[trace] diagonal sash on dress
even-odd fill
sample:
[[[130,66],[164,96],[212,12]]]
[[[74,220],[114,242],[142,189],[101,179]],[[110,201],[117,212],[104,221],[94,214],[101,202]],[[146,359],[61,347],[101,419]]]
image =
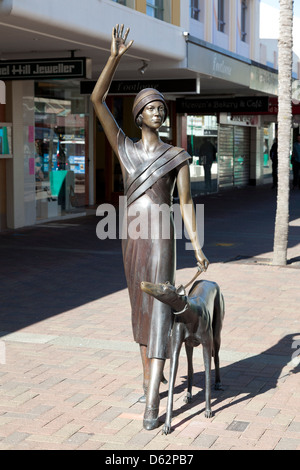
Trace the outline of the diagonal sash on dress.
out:
[[[161,157],[156,160],[148,169],[139,175],[138,179],[135,180],[134,184],[132,184],[126,194],[127,196],[127,203],[128,205],[135,201],[139,197],[149,189],[157,180],[165,175],[185,161],[190,158],[185,150],[174,147],[169,150]]]
[[[128,161],[132,167],[136,158],[135,172],[128,173],[124,179],[125,193],[127,197],[127,207],[131,204],[139,197],[147,191],[157,180],[165,175],[190,158],[189,154],[184,149],[176,147],[173,147],[167,144],[162,144],[157,153],[152,160],[149,160],[139,141],[136,145],[130,141],[128,146],[128,138],[125,146],[125,139],[121,139],[119,150],[120,158],[124,165],[128,167]],[[132,155],[128,155],[129,148]]]

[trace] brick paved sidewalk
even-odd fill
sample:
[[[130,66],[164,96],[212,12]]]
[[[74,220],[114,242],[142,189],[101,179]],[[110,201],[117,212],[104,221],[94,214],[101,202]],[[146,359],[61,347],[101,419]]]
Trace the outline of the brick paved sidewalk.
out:
[[[82,449],[125,450],[136,449],[161,450],[240,449],[300,449],[299,366],[292,364],[293,341],[300,338],[299,314],[295,305],[300,301],[299,293],[295,296],[299,275],[297,270],[260,266],[214,264],[205,276],[221,283],[226,301],[226,320],[224,325],[221,356],[223,391],[213,393],[213,419],[204,418],[203,365],[200,347],[195,354],[195,372],[194,401],[189,405],[182,404],[186,382],[186,361],[182,354],[175,391],[173,431],[169,436],[161,436],[161,429],[145,432],[142,427],[143,405],[136,402],[141,392],[141,370],[139,353],[131,339],[129,306],[127,292],[123,290],[2,337],[5,344],[6,361],[1,366],[0,424],[0,449]],[[160,414],[163,421],[166,407],[167,386],[162,386]],[[187,269],[178,273],[182,281],[188,280],[193,270]]]
[[[167,436],[161,435],[161,428],[146,432],[142,425],[144,405],[138,403],[142,382],[141,364],[138,347],[132,340],[129,302],[125,285],[119,244],[113,240],[99,246],[94,239],[94,218],[88,218],[19,231],[1,236],[1,254],[6,266],[0,273],[1,288],[0,395],[0,450],[37,450],[41,449],[64,450],[101,450],[111,451],[134,450],[191,452],[205,449],[218,450],[238,449],[269,450],[300,449],[299,363],[297,353],[300,343],[298,248],[295,230],[289,251],[294,263],[284,268],[258,263],[257,259],[267,260],[270,252],[266,230],[260,240],[264,248],[255,251],[256,261],[236,256],[250,254],[249,233],[236,242],[234,225],[225,226],[223,231],[214,230],[213,216],[208,224],[207,250],[215,253],[208,271],[202,277],[219,282],[225,298],[226,310],[221,349],[221,371],[224,391],[212,391],[213,418],[204,418],[204,381],[202,351],[200,347],[194,352],[194,400],[189,406],[182,403],[186,385],[186,360],[182,351],[175,390],[172,432]],[[185,252],[179,251],[177,284],[187,282],[194,273],[193,264]],[[167,384],[161,387],[160,419],[164,421],[167,399]],[[299,229],[299,217],[293,216],[293,228]],[[217,199],[215,215],[221,202]]]

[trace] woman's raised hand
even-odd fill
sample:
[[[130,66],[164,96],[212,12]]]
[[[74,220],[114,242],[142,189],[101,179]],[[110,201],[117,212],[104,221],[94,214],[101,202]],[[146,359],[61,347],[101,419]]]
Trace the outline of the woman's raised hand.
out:
[[[123,34],[124,26],[125,25],[121,24],[120,28],[118,23],[113,29],[112,32],[111,54],[111,55],[118,58],[119,58],[129,49],[133,42],[133,40],[131,40],[126,46],[125,43],[128,35],[130,30],[131,29],[127,28],[124,35]]]

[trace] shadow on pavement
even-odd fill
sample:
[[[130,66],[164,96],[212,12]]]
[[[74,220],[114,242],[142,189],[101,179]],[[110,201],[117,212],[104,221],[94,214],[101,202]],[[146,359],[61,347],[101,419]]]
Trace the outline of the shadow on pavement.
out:
[[[212,364],[212,409],[214,417],[220,411],[256,397],[278,387],[279,381],[284,381],[290,375],[296,374],[300,372],[299,354],[300,352],[300,333],[297,333],[284,336],[277,344],[257,355],[237,361],[229,365],[220,368],[222,386],[224,390],[216,391],[213,386],[214,378],[213,361]],[[205,380],[204,371],[194,373],[193,398],[191,403],[185,404],[179,409],[173,411],[173,417],[179,417],[185,410],[201,406],[199,410],[172,426],[173,430],[182,425],[184,422],[192,420],[196,416],[202,414],[205,410],[205,401],[204,386]],[[182,394],[187,388],[187,376],[181,377],[184,381],[174,389],[174,402],[176,399],[176,394]],[[291,369],[287,374],[281,375],[283,368],[293,360],[296,360],[291,365]],[[160,394],[161,398],[167,397],[167,391]],[[165,414],[159,419],[164,422]],[[202,391],[195,392],[198,387]],[[177,382],[181,379],[178,377]]]

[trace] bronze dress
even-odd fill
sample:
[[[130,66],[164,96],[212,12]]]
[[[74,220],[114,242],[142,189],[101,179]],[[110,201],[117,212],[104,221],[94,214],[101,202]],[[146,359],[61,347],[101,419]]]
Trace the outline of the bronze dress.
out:
[[[141,140],[134,144],[121,130],[118,135],[118,148],[124,183],[124,191],[127,198],[127,207],[125,225],[126,235],[122,240],[123,259],[132,312],[132,326],[134,339],[138,344],[147,345],[147,354],[149,358],[167,359],[168,355],[168,340],[172,324],[171,308],[141,290],[140,283],[144,281],[157,283],[169,281],[175,283],[175,234],[173,218],[171,211],[172,197],[176,179],[177,168],[183,163],[190,158],[185,150],[162,143],[155,156],[148,157]],[[162,225],[167,220],[157,219],[157,211],[162,204],[167,205],[167,212],[169,220],[169,229],[164,233]]]

